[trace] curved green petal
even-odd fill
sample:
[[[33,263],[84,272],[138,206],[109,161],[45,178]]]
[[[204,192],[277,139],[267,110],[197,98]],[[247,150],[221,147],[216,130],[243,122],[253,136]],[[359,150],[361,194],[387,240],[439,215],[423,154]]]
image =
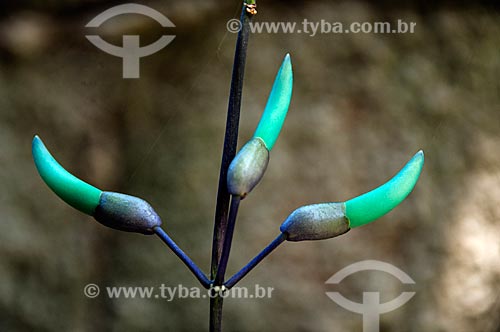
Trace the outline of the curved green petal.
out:
[[[289,53],[287,54],[279,70],[274,82],[272,90],[269,97],[264,111],[260,121],[254,134],[254,137],[260,137],[264,142],[269,152],[273,147],[277,139],[286,117],[292,94],[293,78],[293,74],[291,62]]]
[[[423,151],[419,151],[413,157],[393,178],[381,186],[369,192],[345,202],[346,216],[349,220],[351,229],[371,222],[389,212],[404,200],[408,196],[415,186],[421,172],[424,162],[424,155]]]
[[[47,149],[41,139],[36,135],[32,142],[32,153],[35,164],[40,175],[47,185],[62,199],[67,203],[77,209],[89,215],[93,215],[99,202],[102,191],[79,179],[68,172],[56,161]]]

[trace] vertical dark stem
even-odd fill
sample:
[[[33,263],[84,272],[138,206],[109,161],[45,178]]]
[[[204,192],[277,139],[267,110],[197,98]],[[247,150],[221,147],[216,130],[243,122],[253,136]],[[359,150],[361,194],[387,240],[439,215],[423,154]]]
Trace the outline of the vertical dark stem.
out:
[[[216,275],[214,281],[214,285],[220,285],[223,283],[226,269],[227,267],[235,226],[238,210],[241,199],[239,196],[233,196],[231,199],[231,204],[229,214],[228,223],[226,231],[221,257]]]
[[[227,170],[236,153],[239,123],[244,71],[248,41],[248,27],[249,17],[244,9],[241,18],[243,26],[238,35],[234,61],[229,101],[223,152],[219,180],[215,217],[214,237],[212,255],[212,261],[211,268],[212,276],[215,276],[222,251],[223,241],[227,224],[230,196],[227,189]]]
[[[230,196],[227,190],[227,171],[230,164],[236,153],[239,123],[243,82],[246,55],[250,30],[249,25],[252,15],[246,10],[247,6],[243,5],[240,19],[241,25],[241,29],[238,34],[233,66],[228,109],[224,142],[224,146],[220,171],[215,216],[215,220],[212,249],[211,268],[211,279],[214,279],[220,262],[228,221],[228,212]],[[210,299],[210,331],[221,331],[223,298],[218,296]],[[248,2],[254,5],[254,0]]]

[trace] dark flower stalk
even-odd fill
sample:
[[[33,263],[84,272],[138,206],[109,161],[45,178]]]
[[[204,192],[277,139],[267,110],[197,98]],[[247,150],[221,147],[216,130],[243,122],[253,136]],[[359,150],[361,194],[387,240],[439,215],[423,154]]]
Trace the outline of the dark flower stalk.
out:
[[[204,287],[208,289],[211,283],[207,277],[191,259],[190,257],[185,254],[183,250],[178,247],[178,246],[160,226],[154,228],[154,231],[163,242],[174,252],[189,269],[195,276]]]
[[[219,179],[216,208],[215,213],[215,220],[212,249],[211,268],[211,279],[215,279],[221,258],[228,225],[228,215],[230,196],[227,187],[227,172],[230,164],[236,154],[243,83],[244,72],[250,27],[249,24],[253,15],[255,14],[255,1],[251,0],[243,5],[240,19],[241,25],[241,29],[238,34],[234,59],[230,92],[223,151]],[[220,295],[210,299],[210,331],[221,331],[223,298]]]
[[[287,239],[287,235],[284,233],[280,233],[276,238],[257,255],[246,265],[238,272],[234,275],[227,281],[223,284],[227,289],[231,288],[242,279],[254,268],[265,258]]]

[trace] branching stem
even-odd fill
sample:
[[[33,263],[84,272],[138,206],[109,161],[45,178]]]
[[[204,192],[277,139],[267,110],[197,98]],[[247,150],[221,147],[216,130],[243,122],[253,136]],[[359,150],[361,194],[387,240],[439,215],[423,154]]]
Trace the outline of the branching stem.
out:
[[[238,272],[227,281],[223,284],[228,290],[232,287],[242,279],[266,257],[275,249],[282,243],[286,240],[286,234],[282,233],[278,236],[266,247],[246,265]]]
[[[186,255],[161,227],[154,227],[154,231],[167,246],[174,252],[189,269],[206,289],[210,288],[211,283],[207,277],[196,264],[192,261],[190,257]]]

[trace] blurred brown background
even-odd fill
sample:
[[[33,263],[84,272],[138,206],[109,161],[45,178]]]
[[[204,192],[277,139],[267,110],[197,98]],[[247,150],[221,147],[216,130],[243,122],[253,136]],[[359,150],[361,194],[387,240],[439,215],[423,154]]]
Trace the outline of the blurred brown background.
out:
[[[416,21],[416,34],[272,34],[255,34],[250,37],[241,123],[240,144],[250,138],[265,104],[275,74],[285,54],[290,51],[295,73],[294,93],[290,111],[263,181],[242,204],[228,273],[235,272],[276,235],[281,222],[295,207],[316,202],[342,201],[369,190],[390,178],[419,148],[425,150],[426,162],[417,188],[401,206],[377,222],[332,240],[285,244],[241,282],[241,286],[275,287],[272,299],[232,299],[225,301],[225,331],[362,331],[362,317],[338,306],[324,294],[333,289],[358,302],[363,291],[381,291],[384,303],[406,289],[396,279],[381,273],[361,273],[336,286],[323,284],[332,274],[352,263],[367,259],[383,260],[399,267],[415,280],[415,296],[406,306],[381,316],[381,331],[411,331],[500,332],[500,16],[496,2],[350,2],[325,1],[261,1],[255,21],[377,21]],[[31,159],[30,146],[33,135],[38,133],[58,160],[73,173],[103,189],[128,193],[148,200],[160,214],[171,236],[208,272],[216,190],[236,34],[226,32],[226,20],[238,16],[239,1],[139,1],[164,13],[177,27],[168,31],[177,38],[157,54],[141,59],[141,79],[121,79],[121,59],[106,54],[87,42],[85,24],[100,12],[122,2],[93,0],[51,1],[0,1],[0,212],[0,331],[203,331],[208,323],[208,299],[129,299],[85,298],[82,288],[90,282],[103,286],[198,286],[188,271],[157,238],[109,230],[63,203],[41,181]],[[144,45],[154,41],[164,32],[156,22],[129,14],[106,22],[98,33],[119,46],[122,34],[140,34]]]

